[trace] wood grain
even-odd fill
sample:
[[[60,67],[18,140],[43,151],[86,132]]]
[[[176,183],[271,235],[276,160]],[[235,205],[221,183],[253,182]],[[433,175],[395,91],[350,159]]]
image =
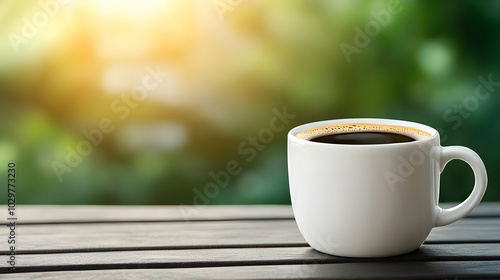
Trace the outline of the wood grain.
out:
[[[223,248],[262,247],[307,246],[296,225],[295,221],[240,221],[206,222],[134,223],[106,224],[62,224],[40,225],[17,225],[18,245],[17,249],[19,253],[39,253],[88,252],[126,250],[140,250]],[[470,221],[462,221],[446,226],[433,229],[425,243],[500,243],[500,218],[490,218],[488,219],[474,219]],[[9,245],[5,242],[0,242],[0,255],[8,254]],[[8,236],[8,227],[0,227],[0,236]]]
[[[298,230],[290,206],[209,206],[192,215],[184,215],[178,206],[21,206],[18,213],[19,221],[16,227],[17,240],[17,271],[22,273],[2,275],[8,279],[107,279],[111,278],[130,279],[281,279],[285,278],[306,279],[347,279],[360,278],[383,279],[418,278],[500,278],[500,203],[485,203],[468,217],[450,225],[434,228],[420,249],[406,255],[380,259],[359,259],[335,257],[317,252],[309,247]],[[0,242],[0,254],[6,258],[9,251],[6,242]],[[0,262],[0,273],[8,273],[7,262]],[[0,236],[8,236],[8,227],[1,226]]]
[[[185,221],[214,220],[249,220],[258,219],[262,220],[269,219],[293,219],[293,212],[290,205],[247,205],[235,206],[231,205],[213,206],[206,206],[202,205],[194,206],[187,205],[181,206],[103,206],[81,205],[18,205],[17,215],[19,218],[19,224],[44,223],[86,223],[93,222],[97,223],[102,222],[140,222],[147,221],[152,222]],[[469,217],[500,217],[500,202],[482,202],[474,211],[467,216]],[[0,211],[0,221],[5,225],[7,211]],[[440,206],[447,208],[451,207],[457,203],[444,203]]]
[[[221,249],[167,250],[126,251],[108,252],[59,254],[30,254],[17,256],[18,262],[17,271],[22,272],[80,270],[160,268],[213,267],[235,266],[303,264],[330,263],[356,263],[379,262],[417,262],[448,261],[500,261],[500,244],[428,244],[409,254],[395,257],[374,259],[344,258],[324,254],[307,247],[283,248],[243,248]],[[8,272],[7,265],[0,263],[0,272]]]
[[[33,279],[42,280],[82,280],[121,279],[168,280],[183,279],[232,279],[236,280],[247,279],[500,279],[500,261],[481,261],[459,262],[452,261],[448,262],[436,261],[438,262],[408,262],[352,263],[320,264],[280,265],[241,266],[223,267],[191,268],[163,269],[130,269],[108,270],[73,271],[30,273],[11,273],[6,277],[13,280],[29,280]]]
[[[18,247],[18,253],[44,253],[85,252],[128,250],[139,250],[225,248],[260,247],[307,246],[294,221],[222,221],[222,222],[134,223],[106,224],[63,224],[41,225],[17,225]],[[500,243],[500,218],[476,219],[472,221],[462,221],[446,226],[433,229],[425,242],[434,244],[445,243]],[[7,242],[0,242],[0,255],[8,254],[9,248]],[[8,227],[0,227],[0,236],[8,236]]]
[[[68,205],[17,205],[17,215],[20,223],[30,224],[33,223],[75,223],[98,222],[141,222],[146,221],[153,222],[215,220],[238,220],[293,219],[293,213],[290,205],[247,205],[235,206],[231,205],[213,206],[196,205],[192,206],[187,205],[183,206],[116,206]],[[0,211],[0,218],[2,222],[6,220],[7,211]]]

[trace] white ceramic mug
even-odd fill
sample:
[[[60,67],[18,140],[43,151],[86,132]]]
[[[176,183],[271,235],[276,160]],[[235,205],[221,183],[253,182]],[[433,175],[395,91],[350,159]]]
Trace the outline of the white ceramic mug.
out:
[[[459,146],[441,147],[439,133],[429,126],[406,121],[368,118],[366,119],[342,119],[317,122],[301,125],[288,132],[288,164],[290,191],[294,215],[301,233],[307,242],[316,250],[333,255],[352,257],[384,257],[408,253],[418,248],[425,240],[433,227],[446,225],[466,216],[478,205],[486,189],[487,177],[485,166],[479,156],[472,150]],[[313,128],[335,126],[348,126],[352,124],[365,124],[383,127],[394,127],[424,132],[428,135],[412,142],[385,144],[356,145],[321,143],[309,141],[303,134]],[[453,208],[443,209],[438,206],[440,174],[451,159],[461,159],[470,165],[475,175],[475,183],[473,191],[465,201]]]

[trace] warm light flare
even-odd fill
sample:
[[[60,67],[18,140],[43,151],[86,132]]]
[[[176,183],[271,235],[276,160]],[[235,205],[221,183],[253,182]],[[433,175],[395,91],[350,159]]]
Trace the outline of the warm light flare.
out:
[[[103,16],[110,17],[138,17],[144,19],[149,17],[153,15],[162,13],[167,6],[168,5],[172,5],[173,1],[165,1],[151,0],[147,1],[135,0],[108,0],[104,1],[96,0],[88,1],[85,3],[96,13]]]

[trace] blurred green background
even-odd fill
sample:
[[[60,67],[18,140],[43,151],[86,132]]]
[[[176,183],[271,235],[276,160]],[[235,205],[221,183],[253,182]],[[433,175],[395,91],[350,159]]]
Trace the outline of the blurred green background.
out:
[[[24,1],[0,1],[0,182],[6,186],[7,163],[13,160],[17,167],[17,203],[34,204],[216,204],[290,203],[286,162],[286,132],[297,125],[318,120],[353,117],[376,117],[402,119],[424,123],[439,129],[443,146],[462,145],[475,150],[483,159],[489,173],[489,185],[484,201],[500,200],[500,161],[499,92],[500,88],[500,1],[300,1],[296,0],[132,1]],[[472,173],[465,163],[453,161],[444,172],[441,181],[441,201],[461,201],[469,195],[474,181]],[[217,181],[210,172],[218,173],[224,187],[213,187]],[[236,175],[222,176],[229,164]],[[96,132],[101,123],[109,130]],[[92,145],[85,132],[95,137]],[[1,191],[2,201],[6,201],[6,191]],[[270,130],[271,122],[281,129]],[[278,117],[285,110],[289,118]],[[144,95],[138,99],[141,85]]]

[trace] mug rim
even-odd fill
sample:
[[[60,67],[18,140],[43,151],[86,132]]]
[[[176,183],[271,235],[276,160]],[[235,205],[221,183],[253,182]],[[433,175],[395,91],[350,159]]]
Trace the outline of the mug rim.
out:
[[[427,125],[415,122],[402,120],[378,118],[346,118],[344,119],[335,119],[312,122],[300,125],[293,128],[288,132],[288,139],[303,144],[318,145],[337,146],[354,147],[358,148],[367,147],[372,147],[376,146],[381,147],[418,144],[438,138],[439,140],[439,132],[435,129]],[[327,143],[315,142],[300,138],[295,135],[308,129],[325,125],[338,124],[351,124],[359,123],[364,123],[378,125],[386,125],[405,126],[419,129],[431,134],[431,136],[423,139],[417,139],[411,142],[376,144],[371,144],[355,145],[349,144]]]

